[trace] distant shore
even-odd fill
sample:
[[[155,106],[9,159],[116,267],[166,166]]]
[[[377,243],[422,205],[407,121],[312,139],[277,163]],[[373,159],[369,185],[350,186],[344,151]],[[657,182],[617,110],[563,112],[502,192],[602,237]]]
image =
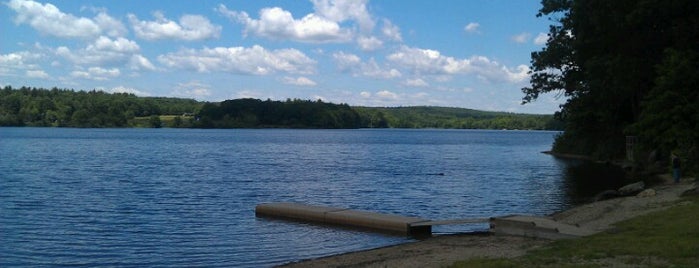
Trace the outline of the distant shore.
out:
[[[501,236],[488,233],[441,235],[421,241],[369,250],[354,252],[288,264],[280,267],[441,267],[450,265],[456,261],[479,257],[490,257],[511,258],[524,255],[530,250],[549,244],[550,240],[511,236]],[[551,215],[551,218],[564,223],[576,225],[599,232],[610,230],[615,223],[653,212],[666,209],[675,205],[685,191],[696,189],[697,185],[692,178],[685,178],[682,183],[673,184],[669,176],[661,176],[662,182],[649,188],[654,190],[655,194],[648,196],[642,195],[618,198],[585,204]]]

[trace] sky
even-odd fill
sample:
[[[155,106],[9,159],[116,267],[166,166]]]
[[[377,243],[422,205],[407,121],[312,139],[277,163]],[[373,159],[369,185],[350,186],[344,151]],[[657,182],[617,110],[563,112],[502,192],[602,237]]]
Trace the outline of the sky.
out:
[[[75,0],[0,0],[0,86],[58,88],[132,93],[141,96],[157,96],[191,98],[202,101],[220,101],[228,99],[249,98],[280,100],[293,99],[316,100],[360,106],[391,107],[425,105],[523,113],[554,113],[565,100],[556,94],[545,94],[531,104],[521,105],[523,94],[520,89],[529,84],[530,52],[541,50],[547,39],[549,20],[535,17],[541,5],[539,0],[451,0],[429,1],[392,0],[280,0],[260,1],[238,0],[197,1]]]

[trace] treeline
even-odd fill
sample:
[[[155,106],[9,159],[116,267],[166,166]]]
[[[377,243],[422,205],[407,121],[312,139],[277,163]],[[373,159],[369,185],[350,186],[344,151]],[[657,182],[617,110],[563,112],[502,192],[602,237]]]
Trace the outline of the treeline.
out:
[[[388,108],[366,107],[354,107],[360,115],[362,120],[361,127],[372,128],[437,128],[460,129],[511,129],[534,130],[561,130],[563,127],[562,121],[557,120],[551,115],[540,115],[505,113],[506,112],[491,112],[460,108],[421,106],[413,107],[398,107]]]
[[[684,169],[699,170],[699,41],[699,0],[614,0],[544,0],[538,16],[547,16],[552,21],[546,46],[540,51],[532,53],[531,68],[531,86],[523,88],[525,102],[534,100],[541,94],[549,92],[562,92],[569,98],[557,115],[566,122],[565,133],[555,141],[554,150],[559,152],[582,154],[604,159],[625,157],[627,136],[635,137],[634,152],[637,162],[667,160],[672,152],[684,159]]]
[[[463,129],[514,129],[559,130],[563,126],[550,115],[533,115],[496,112],[488,112],[459,108],[433,107],[402,107],[392,108],[370,107],[351,107],[346,104],[327,103],[320,100],[315,101],[294,99],[279,101],[251,99],[238,99],[219,102],[199,102],[189,99],[150,97],[138,97],[132,94],[120,93],[107,93],[100,91],[77,91],[66,89],[43,89],[23,87],[16,89],[8,86],[0,91],[0,126],[82,127],[168,127],[191,128],[325,128],[329,129],[346,128],[440,128]]]
[[[0,92],[0,126],[79,127],[136,127],[134,119],[138,117],[149,117],[163,115],[174,115],[193,114],[201,108],[202,104],[194,100],[174,98],[150,97],[138,97],[132,94],[120,93],[106,93],[102,91],[75,91],[68,89],[46,89],[23,87],[14,90],[11,86],[6,86]],[[182,126],[187,125],[180,120]]]
[[[220,103],[206,103],[197,115],[198,119],[194,127],[209,128],[319,128],[327,129],[350,128],[359,128],[361,120],[357,112],[346,104],[339,104],[325,103],[320,100],[314,101],[294,99],[289,99],[284,102],[268,100],[264,101],[256,99],[236,99],[234,100],[227,100]]]

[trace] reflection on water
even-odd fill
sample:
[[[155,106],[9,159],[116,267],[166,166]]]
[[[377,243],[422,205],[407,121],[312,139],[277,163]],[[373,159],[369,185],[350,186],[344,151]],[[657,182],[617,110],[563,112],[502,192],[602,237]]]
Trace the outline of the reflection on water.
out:
[[[619,188],[625,184],[625,172],[621,167],[611,164],[577,160],[558,160],[564,162],[565,168],[564,179],[566,184],[564,188],[570,204],[575,205],[591,202],[594,196],[606,190],[614,190]]]

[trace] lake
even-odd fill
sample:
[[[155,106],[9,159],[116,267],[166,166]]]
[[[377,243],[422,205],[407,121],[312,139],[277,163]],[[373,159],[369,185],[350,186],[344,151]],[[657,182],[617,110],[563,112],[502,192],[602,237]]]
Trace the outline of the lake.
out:
[[[109,266],[266,267],[300,260],[415,241],[408,237],[255,217],[254,206],[264,202],[297,202],[374,211],[436,220],[520,214],[546,215],[583,202],[596,192],[616,186],[617,181],[603,177],[610,172],[605,169],[590,168],[579,162],[565,162],[539,152],[549,150],[557,132],[531,131],[433,130],[370,129],[350,130],[299,130],[277,129],[245,130],[10,128],[0,128],[0,266],[76,265]],[[486,230],[488,225],[435,226],[435,234]],[[585,178],[591,176],[603,181],[593,183]]]

